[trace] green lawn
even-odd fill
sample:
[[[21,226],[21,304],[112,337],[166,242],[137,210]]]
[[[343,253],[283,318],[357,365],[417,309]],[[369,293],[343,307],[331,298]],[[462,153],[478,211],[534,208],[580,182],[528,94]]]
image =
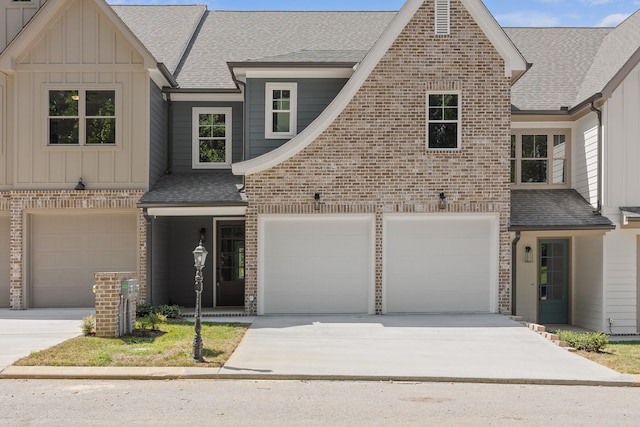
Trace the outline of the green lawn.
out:
[[[622,373],[631,374],[640,374],[640,341],[632,341],[628,342],[609,343],[602,352],[589,352],[583,351],[577,352],[582,356],[603,365]]]
[[[72,339],[53,347],[30,355],[17,361],[14,365],[27,366],[140,366],[181,367],[189,366],[210,367],[220,367],[226,362],[242,339],[249,325],[245,324],[215,324],[203,323],[201,334],[204,345],[204,355],[205,363],[196,363],[191,359],[194,334],[194,324],[189,322],[171,322],[159,324],[159,331],[147,331],[147,336],[138,336],[115,338],[99,338],[92,336],[85,336]]]

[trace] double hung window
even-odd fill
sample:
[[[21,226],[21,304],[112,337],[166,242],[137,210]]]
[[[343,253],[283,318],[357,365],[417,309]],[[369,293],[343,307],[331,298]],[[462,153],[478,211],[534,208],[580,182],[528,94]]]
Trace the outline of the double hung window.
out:
[[[232,145],[231,124],[232,108],[193,108],[193,116],[192,167],[198,169],[207,169],[227,167],[232,163]]]
[[[460,93],[427,93],[427,149],[432,150],[455,150],[460,149],[461,133]]]
[[[265,138],[272,139],[285,138],[291,138],[297,134],[297,83],[266,83],[265,126]]]

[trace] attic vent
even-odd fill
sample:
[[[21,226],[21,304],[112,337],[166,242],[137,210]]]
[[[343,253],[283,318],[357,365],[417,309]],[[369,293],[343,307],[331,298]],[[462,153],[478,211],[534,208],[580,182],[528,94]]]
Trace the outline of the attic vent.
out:
[[[435,0],[435,35],[450,35],[450,0]]]

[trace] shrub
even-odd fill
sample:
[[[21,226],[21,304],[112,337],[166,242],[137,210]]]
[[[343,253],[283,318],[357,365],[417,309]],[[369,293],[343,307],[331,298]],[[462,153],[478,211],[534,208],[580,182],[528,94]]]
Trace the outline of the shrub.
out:
[[[593,352],[601,351],[608,343],[608,339],[607,335],[601,332],[596,332],[582,333],[570,331],[563,331],[561,330],[556,332],[560,339],[561,340],[567,342],[572,347],[578,350],[583,350]]]
[[[138,319],[138,323],[141,329],[146,330],[146,329],[157,330],[159,324],[163,323],[167,320],[165,315],[159,313],[153,312],[148,315]]]
[[[94,333],[95,329],[95,315],[91,315],[87,316],[82,319],[81,328],[84,336],[88,336]]]
[[[178,305],[161,305],[156,308],[156,312],[161,314],[165,316],[170,319],[175,319],[180,318],[181,313]]]
[[[142,318],[149,315],[150,314],[155,311],[153,307],[150,303],[138,303],[136,306],[136,317],[138,318]]]

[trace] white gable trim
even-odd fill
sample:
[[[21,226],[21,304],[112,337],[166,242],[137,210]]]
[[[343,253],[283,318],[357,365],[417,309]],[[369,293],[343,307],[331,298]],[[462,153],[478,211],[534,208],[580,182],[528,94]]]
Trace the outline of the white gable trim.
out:
[[[38,11],[31,20],[0,55],[0,70],[5,70],[9,71],[15,69],[15,61],[18,56],[31,46],[47,27],[52,17],[69,6],[70,0],[58,0],[54,1],[47,1]],[[98,7],[111,21],[133,47],[144,59],[144,67],[148,69],[156,69],[158,62],[144,45],[140,41],[106,2],[105,0],[93,0]]]
[[[275,150],[253,159],[232,165],[232,172],[237,175],[251,175],[271,168],[283,162],[297,154],[313,142],[337,117],[348,105],[364,83],[372,71],[393,43],[423,4],[424,0],[408,0],[404,5],[357,68],[353,75],[340,92],[318,118],[295,137]],[[513,78],[523,73],[527,65],[525,60],[506,34],[480,0],[461,0],[462,2],[504,59],[505,63],[505,76]]]

